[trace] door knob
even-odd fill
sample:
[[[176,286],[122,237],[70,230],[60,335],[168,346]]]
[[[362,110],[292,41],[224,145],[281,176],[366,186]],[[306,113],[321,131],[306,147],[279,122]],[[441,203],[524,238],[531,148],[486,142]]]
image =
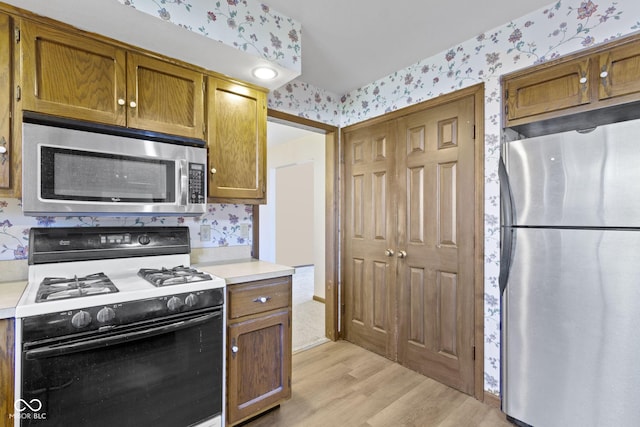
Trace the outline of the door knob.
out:
[[[401,249],[398,253],[398,258],[406,258],[407,256],[407,255],[406,251],[402,250]]]
[[[386,249],[385,251],[385,255],[388,257],[392,257],[394,255],[394,251],[391,249]]]
[[[125,100],[121,98],[119,99],[118,99],[117,103],[119,103],[117,104],[121,106],[125,105]]]

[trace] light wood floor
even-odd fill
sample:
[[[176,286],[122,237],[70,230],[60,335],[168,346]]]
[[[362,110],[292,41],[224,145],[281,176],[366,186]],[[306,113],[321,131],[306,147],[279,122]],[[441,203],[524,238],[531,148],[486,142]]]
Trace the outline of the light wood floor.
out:
[[[244,427],[315,427],[397,427],[401,426],[432,427],[513,427],[500,411],[459,392],[345,341],[326,343],[293,355],[292,398],[275,410],[247,423]]]

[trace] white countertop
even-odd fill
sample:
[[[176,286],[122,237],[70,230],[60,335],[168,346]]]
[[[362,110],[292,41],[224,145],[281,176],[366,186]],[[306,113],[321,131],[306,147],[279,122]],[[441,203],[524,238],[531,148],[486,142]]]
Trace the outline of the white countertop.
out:
[[[26,280],[21,281],[5,282],[0,282],[0,319],[11,318],[15,316],[15,308],[25,289],[27,284]]]
[[[207,263],[195,264],[194,267],[203,271],[225,279],[227,285],[285,276],[294,274],[295,270],[293,267],[280,265],[253,259],[245,259],[243,260],[227,261],[219,263]]]

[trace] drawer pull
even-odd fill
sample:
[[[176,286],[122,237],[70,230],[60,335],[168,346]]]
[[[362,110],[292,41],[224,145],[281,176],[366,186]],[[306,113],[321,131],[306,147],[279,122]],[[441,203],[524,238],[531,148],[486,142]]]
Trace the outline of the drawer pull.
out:
[[[259,297],[253,300],[255,302],[261,303],[263,304],[268,302],[271,298],[272,297]]]
[[[238,348],[238,347],[234,345],[231,349],[232,353],[237,353],[239,349]]]

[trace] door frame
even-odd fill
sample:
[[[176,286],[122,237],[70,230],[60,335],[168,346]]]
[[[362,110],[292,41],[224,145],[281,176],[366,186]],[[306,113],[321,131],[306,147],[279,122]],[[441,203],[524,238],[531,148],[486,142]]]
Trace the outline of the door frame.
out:
[[[267,116],[271,121],[287,125],[325,134],[325,156],[326,160],[325,173],[325,263],[325,336],[333,341],[339,340],[339,317],[338,313],[339,301],[339,253],[340,253],[338,228],[339,220],[338,168],[339,138],[339,128],[334,126],[268,108]],[[253,219],[252,254],[253,258],[259,258],[259,205],[253,205]]]
[[[340,139],[344,138],[344,130],[353,130],[394,119],[420,111],[435,107],[465,97],[474,96],[475,145],[474,156],[474,194],[475,214],[474,223],[474,337],[474,397],[483,402],[485,397],[484,388],[484,151],[485,147],[484,134],[484,82],[446,94],[352,125],[340,129]],[[345,193],[344,164],[344,145],[339,145],[340,172],[338,176],[340,209],[339,214],[339,224],[341,230],[344,226]],[[345,262],[344,257],[344,237],[340,236],[340,265]],[[345,308],[343,286],[340,286],[339,298],[341,313]],[[344,272],[341,268],[338,279],[340,284],[344,282]],[[340,324],[340,330],[344,331],[344,325]],[[339,320],[344,323],[344,317]]]

